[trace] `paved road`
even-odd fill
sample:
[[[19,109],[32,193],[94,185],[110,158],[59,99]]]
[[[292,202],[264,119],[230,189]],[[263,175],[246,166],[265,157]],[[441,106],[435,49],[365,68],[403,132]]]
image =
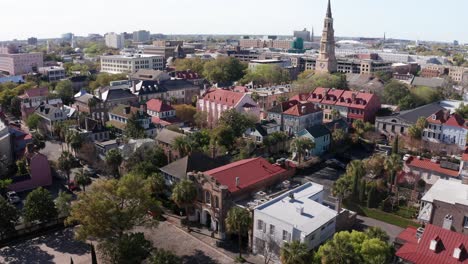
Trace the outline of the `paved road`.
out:
[[[362,230],[368,227],[378,227],[385,231],[389,236],[390,238],[390,242],[393,242],[400,232],[401,233],[404,229],[398,226],[392,225],[375,219],[357,215],[357,221],[356,228],[360,230]]]
[[[73,232],[71,228],[66,229],[50,233],[46,235],[6,247],[0,248],[0,263],[13,264],[41,264],[64,263],[70,263],[70,258],[72,258],[75,264],[89,264],[91,261],[90,249],[88,245],[73,239]]]
[[[146,238],[152,241],[154,247],[161,248],[172,251],[183,259],[183,264],[230,264],[235,263],[233,259],[224,254],[212,247],[205,244],[192,236],[177,228],[173,225],[167,222],[160,222],[159,226],[153,229],[143,228],[137,228],[136,231],[144,233]]]

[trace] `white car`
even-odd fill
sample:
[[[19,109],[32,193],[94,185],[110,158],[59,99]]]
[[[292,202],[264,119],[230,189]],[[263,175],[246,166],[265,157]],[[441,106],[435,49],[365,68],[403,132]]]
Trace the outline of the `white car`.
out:
[[[407,161],[411,156],[410,154],[405,154],[403,157],[403,161]]]
[[[7,196],[8,201],[13,204],[19,203],[21,200],[15,191],[9,191],[11,192],[7,192],[6,196]]]

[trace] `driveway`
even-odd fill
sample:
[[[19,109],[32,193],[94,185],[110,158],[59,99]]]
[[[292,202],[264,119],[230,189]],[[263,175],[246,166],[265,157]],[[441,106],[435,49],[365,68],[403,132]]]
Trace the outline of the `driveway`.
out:
[[[398,235],[404,230],[403,228],[374,219],[358,215],[357,218],[356,225],[355,223],[355,228],[361,231],[367,228],[368,227],[378,227],[385,231],[389,236],[390,238],[390,242],[393,242]]]
[[[75,264],[89,264],[91,261],[90,248],[87,244],[74,240],[72,227],[58,231],[49,233],[40,237],[35,238],[12,245],[0,248],[0,263],[13,264],[23,264],[25,263],[32,264],[70,263],[70,258],[72,258]]]
[[[136,231],[144,233],[146,238],[152,241],[154,247],[160,248],[171,251],[182,258],[184,264],[230,264],[235,263],[233,259],[222,253],[218,250],[204,243],[167,222],[160,222],[158,227],[153,229],[141,227],[136,228]]]

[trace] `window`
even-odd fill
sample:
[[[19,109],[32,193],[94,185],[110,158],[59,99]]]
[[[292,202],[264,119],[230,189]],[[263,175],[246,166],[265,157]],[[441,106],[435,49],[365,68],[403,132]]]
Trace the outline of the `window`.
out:
[[[463,223],[464,221],[464,228],[468,228],[468,216],[465,216],[464,219]]]
[[[282,239],[285,241],[289,242],[291,238],[291,235],[288,231],[284,230],[283,229]]]
[[[274,235],[275,231],[275,226],[271,224],[270,225],[270,235]]]
[[[257,219],[257,228],[258,230],[262,230],[263,228],[263,221],[259,219],[258,221]]]
[[[207,204],[211,204],[211,195],[207,190],[205,193],[205,203]]]
[[[215,196],[215,208],[219,208],[219,200],[218,196]]]

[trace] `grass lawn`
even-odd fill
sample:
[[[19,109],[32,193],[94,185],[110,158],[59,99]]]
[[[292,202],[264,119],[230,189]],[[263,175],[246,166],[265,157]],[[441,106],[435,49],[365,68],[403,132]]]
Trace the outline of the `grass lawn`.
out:
[[[356,212],[360,215],[368,217],[384,222],[404,228],[410,226],[419,227],[420,225],[412,220],[401,217],[395,214],[385,212],[379,209],[372,208],[368,208],[355,203],[351,201],[344,201],[344,207],[348,209]]]

